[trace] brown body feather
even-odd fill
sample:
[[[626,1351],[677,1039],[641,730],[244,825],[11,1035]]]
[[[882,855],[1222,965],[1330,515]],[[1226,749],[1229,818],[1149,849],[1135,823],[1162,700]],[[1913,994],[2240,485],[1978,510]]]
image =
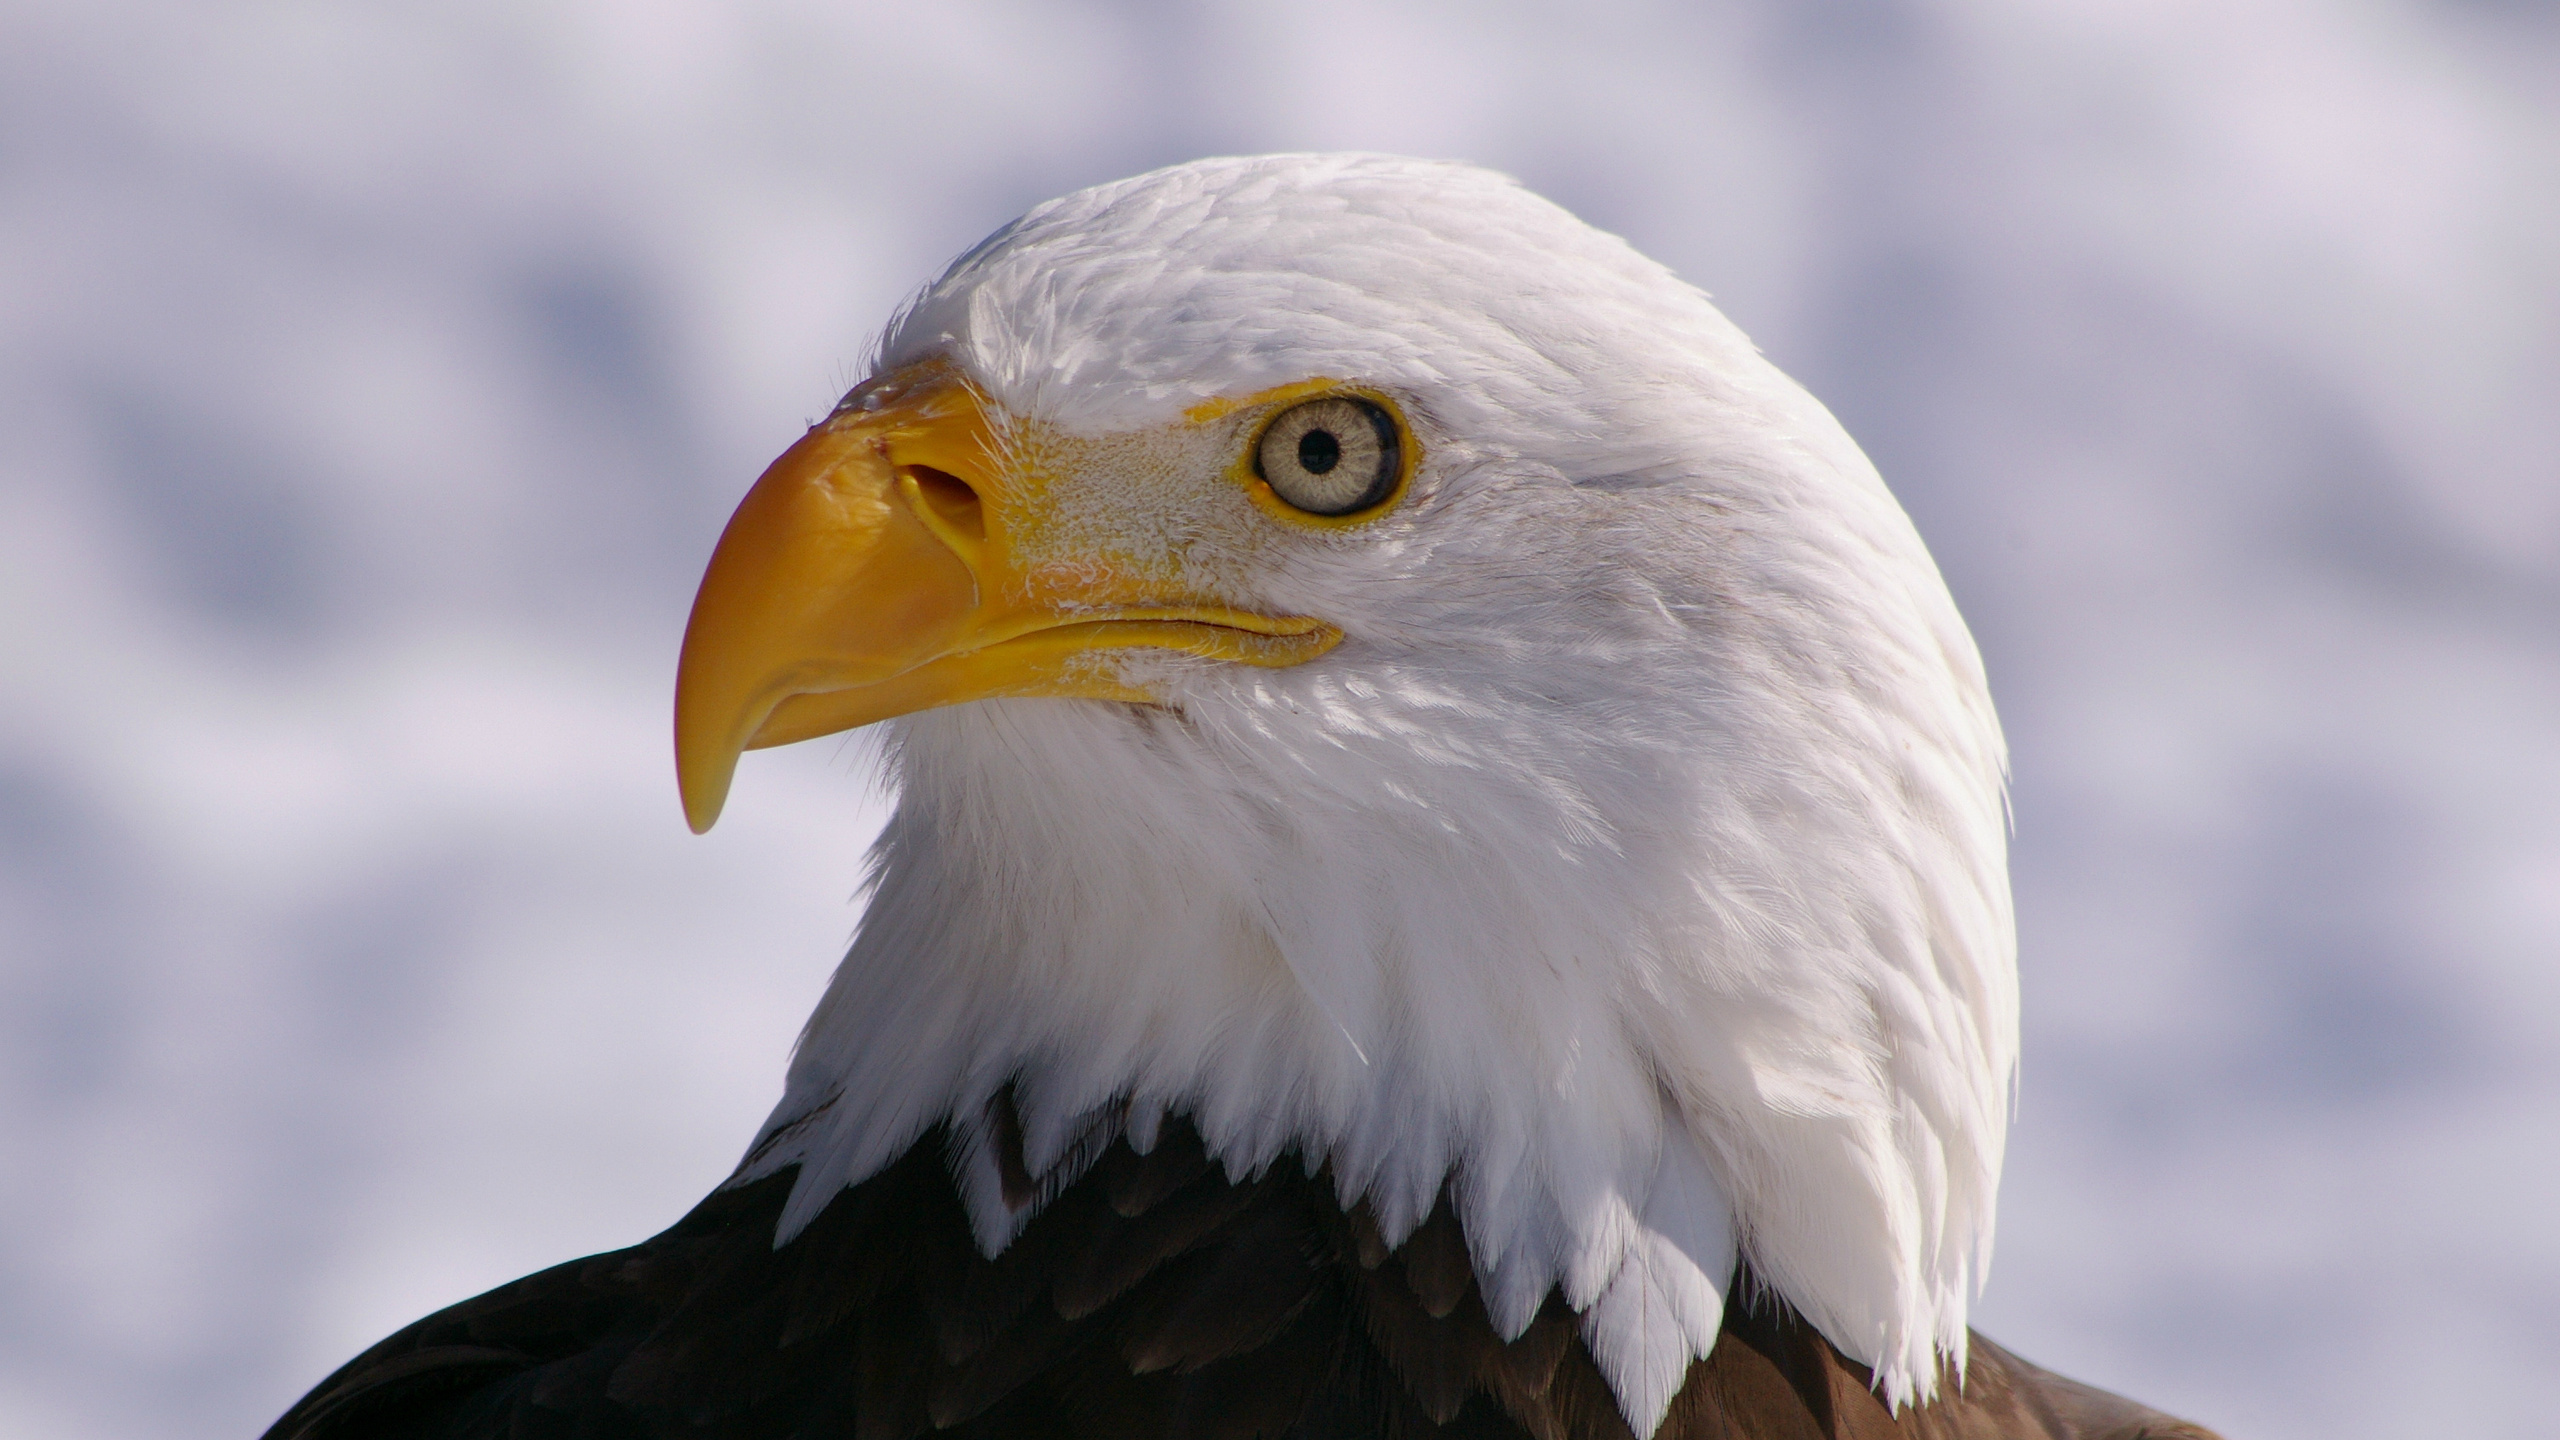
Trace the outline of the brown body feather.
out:
[[[1477,1293],[1464,1239],[1447,1201],[1402,1246],[1389,1249],[1363,1211],[1340,1208],[1330,1180],[1285,1160],[1261,1177],[1232,1184],[1188,1126],[1172,1120],[1148,1155],[1116,1143],[991,1262],[977,1250],[945,1160],[949,1135],[933,1131],[888,1170],[843,1193],[789,1245],[772,1244],[793,1171],[716,1192],[669,1230],[638,1246],[557,1266],[439,1312],[376,1345],[318,1386],[269,1430],[267,1440],[691,1440],[908,1440],[947,1433],[957,1440],[1421,1440],[1633,1440],[1559,1297],[1510,1343],[1496,1336]],[[1967,1377],[1931,1404],[1890,1414],[1855,1363],[1743,1276],[1713,1354],[1694,1364],[1659,1433],[1660,1440],[1973,1440],[2211,1440],[2209,1432],[2033,1367],[1977,1336]]]

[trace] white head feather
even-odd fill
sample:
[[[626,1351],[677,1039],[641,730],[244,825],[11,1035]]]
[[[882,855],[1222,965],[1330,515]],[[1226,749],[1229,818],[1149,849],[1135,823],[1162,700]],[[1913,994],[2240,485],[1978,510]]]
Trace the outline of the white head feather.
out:
[[[1962,1365],[1968,1303],[1989,1253],[2017,1031],[2000,739],[1975,649],[1919,537],[1853,442],[1690,285],[1501,176],[1463,166],[1361,156],[1281,156],[1190,163],[1046,203],[961,258],[891,326],[882,368],[943,356],[1008,412],[1090,435],[1165,426],[1196,402],[1328,375],[1397,395],[1427,452],[1406,503],[1366,527],[1258,559],[1237,600],[1332,621],[1348,638],[1322,659],[1278,671],[1137,651],[1166,711],[1078,700],[989,701],[889,722],[898,809],[879,843],[864,926],[810,1025],[746,1175],[803,1165],[785,1235],[941,1120],[973,1133],[998,1087],[1013,1083],[1031,1167],[1062,1179],[1122,1127],[1142,1147],[1167,1108],[1189,1113],[1232,1173],[1254,1172],[1294,1148],[1402,1238],[1450,1183],[1496,1326],[1515,1334],[1560,1285],[1637,1434],[1652,1432],[1691,1362],[1713,1344],[1737,1254],[1901,1403],[1935,1393],[1941,1356]],[[965,1172],[982,1244],[999,1249],[1027,1218]]]

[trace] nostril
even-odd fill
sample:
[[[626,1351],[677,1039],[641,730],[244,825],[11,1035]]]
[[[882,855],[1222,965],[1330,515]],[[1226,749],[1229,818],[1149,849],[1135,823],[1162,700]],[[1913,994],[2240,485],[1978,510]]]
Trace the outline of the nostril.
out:
[[[909,465],[901,467],[901,473],[914,483],[915,492],[934,517],[958,535],[974,542],[983,541],[986,533],[982,502],[973,487],[956,475],[930,466]]]

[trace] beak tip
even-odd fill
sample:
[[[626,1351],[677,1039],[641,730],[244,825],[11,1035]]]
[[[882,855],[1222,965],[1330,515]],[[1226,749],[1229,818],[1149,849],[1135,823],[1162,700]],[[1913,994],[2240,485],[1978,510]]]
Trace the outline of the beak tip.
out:
[[[696,835],[709,833],[722,814],[735,772],[737,751],[728,751],[726,764],[710,765],[699,763],[712,757],[688,754],[679,742],[677,774],[680,801],[689,829]]]
[[[706,835],[715,825],[724,806],[717,801],[701,805],[695,804],[688,798],[684,806],[685,817],[689,830],[696,835]]]
[[[684,653],[680,655],[673,729],[675,770],[681,806],[690,830],[697,835],[709,833],[723,812],[744,745],[736,740],[721,744],[725,727],[718,722],[725,709],[715,688],[704,685],[698,666],[691,624]]]

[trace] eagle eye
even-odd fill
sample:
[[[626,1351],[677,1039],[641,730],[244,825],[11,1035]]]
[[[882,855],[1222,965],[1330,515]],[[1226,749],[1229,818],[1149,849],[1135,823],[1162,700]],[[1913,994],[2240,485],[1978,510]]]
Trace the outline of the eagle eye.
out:
[[[1360,397],[1336,396],[1307,401],[1282,412],[1263,430],[1254,454],[1255,471],[1281,501],[1298,510],[1326,517],[1349,515],[1378,505],[1394,494],[1402,473],[1402,446],[1395,419],[1384,407]]]

